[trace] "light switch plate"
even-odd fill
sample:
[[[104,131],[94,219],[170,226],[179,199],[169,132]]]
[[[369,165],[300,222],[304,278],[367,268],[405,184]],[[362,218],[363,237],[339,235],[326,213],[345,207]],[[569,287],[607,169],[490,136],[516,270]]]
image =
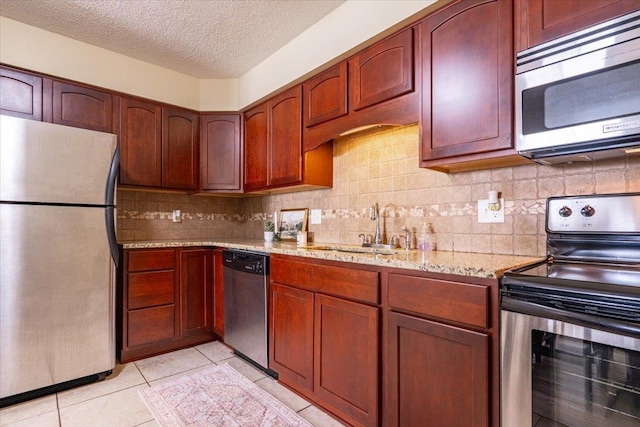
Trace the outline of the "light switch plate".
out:
[[[310,214],[310,223],[315,225],[320,224],[321,224],[321,210],[319,209],[311,209]]]
[[[489,201],[488,199],[478,200],[478,223],[504,223],[504,199],[500,197],[499,201],[500,205],[500,209],[496,211],[488,209]]]

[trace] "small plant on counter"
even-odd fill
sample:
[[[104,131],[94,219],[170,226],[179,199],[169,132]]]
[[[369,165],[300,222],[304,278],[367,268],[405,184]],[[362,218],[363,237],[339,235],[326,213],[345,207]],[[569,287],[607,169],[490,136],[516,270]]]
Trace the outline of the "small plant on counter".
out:
[[[266,221],[264,224],[264,238],[265,242],[272,242],[274,239],[274,234],[275,227],[274,222],[270,221]]]

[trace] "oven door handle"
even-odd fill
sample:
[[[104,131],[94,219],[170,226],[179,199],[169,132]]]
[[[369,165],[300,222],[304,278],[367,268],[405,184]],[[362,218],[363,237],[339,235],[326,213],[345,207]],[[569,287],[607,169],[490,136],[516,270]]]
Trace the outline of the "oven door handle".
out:
[[[562,310],[526,301],[524,301],[503,296],[501,303],[501,309],[504,311],[509,311],[536,316],[543,318],[549,318],[575,324],[581,326],[608,331],[614,333],[635,337],[640,336],[640,324],[621,320]]]

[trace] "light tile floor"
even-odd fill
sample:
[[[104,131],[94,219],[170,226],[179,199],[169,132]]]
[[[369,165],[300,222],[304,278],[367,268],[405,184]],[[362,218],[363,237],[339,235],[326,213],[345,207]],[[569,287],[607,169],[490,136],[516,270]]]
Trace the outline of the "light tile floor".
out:
[[[281,385],[275,380],[242,359],[234,355],[230,349],[220,342],[213,342],[121,365],[117,365],[112,374],[103,381],[80,387],[19,404],[0,409],[0,426],[23,427],[137,427],[155,427],[159,426],[139,396],[138,391],[158,381],[211,364],[227,363],[299,414],[316,427],[337,427],[343,425],[324,412]]]

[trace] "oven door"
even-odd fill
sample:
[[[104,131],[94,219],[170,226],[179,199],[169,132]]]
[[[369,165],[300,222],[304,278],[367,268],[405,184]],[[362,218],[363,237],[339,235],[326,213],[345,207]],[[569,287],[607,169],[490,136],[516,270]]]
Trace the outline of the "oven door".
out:
[[[549,426],[584,427],[591,426],[606,427],[640,426],[640,333],[626,322],[620,322],[577,314],[575,323],[570,313],[522,301],[510,301],[503,296],[501,316],[501,423],[502,427]],[[607,325],[602,328],[597,327],[601,320]],[[616,333],[617,325],[622,333]]]

